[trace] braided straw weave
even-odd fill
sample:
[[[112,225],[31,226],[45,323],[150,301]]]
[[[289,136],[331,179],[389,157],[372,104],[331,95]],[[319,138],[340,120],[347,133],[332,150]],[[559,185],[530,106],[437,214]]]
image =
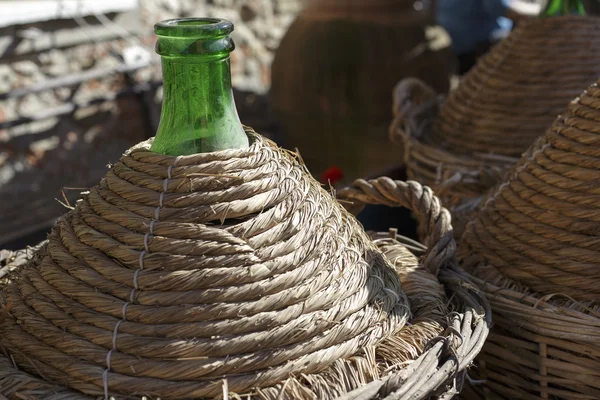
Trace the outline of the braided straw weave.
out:
[[[466,218],[470,218],[471,210],[479,204],[477,198],[503,178],[506,170],[513,166],[524,151],[540,136],[567,104],[600,75],[600,19],[591,17],[567,16],[532,20],[519,24],[513,32],[481,59],[443,103],[436,99],[431,90],[413,80],[399,83],[395,92],[394,119],[390,133],[393,138],[400,137],[404,146],[408,177],[431,186],[453,214],[455,229],[461,231]]]
[[[4,287],[0,343],[6,357],[0,357],[0,394],[12,399],[30,397],[47,399],[122,398],[211,398],[236,393],[252,398],[329,399],[345,394],[351,399],[373,398],[393,392],[396,398],[424,398],[436,390],[442,393],[451,389],[457,372],[463,370],[478,352],[487,333],[484,307],[478,301],[477,292],[463,291],[457,297],[476,310],[454,315],[446,307],[445,293],[433,284],[436,275],[398,273],[349,214],[324,192],[291,155],[250,131],[251,148],[173,158],[148,151],[149,141],[130,149],[101,182],[80,200],[74,210],[59,220],[44,244]],[[425,264],[431,271],[445,268],[447,257],[454,257],[454,243],[441,241]],[[412,313],[399,276],[406,282],[416,309]],[[458,331],[465,338],[462,344],[456,339]]]
[[[431,189],[413,181],[406,182],[396,181],[384,177],[367,181],[361,179],[356,181],[352,187],[341,190],[337,196],[342,200],[352,199],[352,203],[343,202],[354,213],[359,213],[366,204],[385,205],[391,207],[405,207],[411,210],[418,220],[423,244],[417,243],[404,237],[402,243],[407,248],[420,255],[424,266],[437,276],[438,280],[452,297],[456,320],[450,330],[459,333],[458,337],[461,344],[454,356],[454,361],[458,361],[457,370],[462,371],[480,351],[487,336],[491,320],[491,315],[488,302],[481,294],[465,272],[459,267],[455,256],[456,246],[449,212],[441,206],[439,199],[434,195]],[[455,368],[454,363],[440,363],[437,372],[429,378],[428,387],[433,387],[438,379],[448,373],[448,368]],[[387,255],[393,259],[396,257],[390,248],[379,239],[375,241],[385,250]],[[395,247],[396,254],[401,253],[401,248]],[[411,298],[411,306],[419,307]],[[404,397],[390,397],[397,400]]]
[[[600,307],[570,300],[562,295],[543,295],[534,293],[499,274],[493,266],[481,264],[471,266],[466,262],[462,265],[473,273],[472,281],[484,291],[493,308],[494,326],[470,374],[473,379],[483,381],[482,385],[471,386],[461,397],[468,400],[483,399],[493,400],[506,399],[569,399],[594,400],[600,398]]]
[[[595,84],[569,105],[567,112],[556,120],[547,133],[532,146],[511,172],[508,179],[488,199],[475,220],[467,226],[460,251],[466,268],[476,276],[493,304],[496,328],[482,358],[482,375],[487,375],[489,390],[508,398],[553,398],[600,399],[600,253],[600,137],[600,88]]]

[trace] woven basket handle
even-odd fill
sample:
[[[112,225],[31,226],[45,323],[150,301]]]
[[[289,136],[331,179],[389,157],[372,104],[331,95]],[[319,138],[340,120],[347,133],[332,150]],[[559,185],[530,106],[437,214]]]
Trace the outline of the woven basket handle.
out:
[[[395,181],[387,177],[382,177],[368,181],[361,179],[357,180],[349,187],[340,190],[337,194],[338,199],[352,212],[356,215],[368,204],[379,205],[386,205],[392,207],[405,207],[412,211],[418,221],[421,241],[428,248],[423,260],[426,268],[437,276],[440,270],[456,263],[456,248],[450,214],[441,204],[430,188],[413,181]]]
[[[397,137],[407,136],[416,138],[420,138],[430,130],[438,110],[438,107],[442,99],[432,88],[422,81],[416,78],[405,78],[396,85],[393,90],[393,103],[392,110],[394,118],[389,130],[390,140],[395,141]]]

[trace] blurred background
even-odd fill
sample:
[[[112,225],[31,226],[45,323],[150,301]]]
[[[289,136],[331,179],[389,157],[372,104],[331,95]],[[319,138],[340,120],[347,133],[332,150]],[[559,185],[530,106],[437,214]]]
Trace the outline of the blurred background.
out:
[[[154,52],[153,24],[167,18],[201,16],[224,18],[234,22],[236,49],[232,54],[232,78],[241,121],[286,147],[299,150],[312,173],[325,184],[342,185],[354,179],[384,172],[402,179],[401,148],[390,145],[387,132],[391,120],[392,88],[402,77],[419,76],[441,94],[446,93],[493,43],[504,38],[518,19],[503,15],[487,15],[485,30],[483,15],[469,13],[472,1],[428,0],[321,0],[0,0],[0,248],[18,249],[42,240],[55,219],[72,206],[81,193],[99,181],[106,171],[108,163],[116,162],[124,150],[154,134],[160,117],[161,87],[160,59]],[[486,41],[466,50],[457,48],[452,26],[458,22],[477,33],[483,29]],[[515,0],[513,6],[525,15],[537,13],[546,1]],[[456,9],[463,10],[453,17],[440,13]],[[596,1],[588,1],[591,13],[598,8]]]
[[[232,20],[235,24],[236,51],[232,55],[233,82],[240,116],[244,123],[272,138],[279,133],[269,111],[266,96],[270,83],[270,64],[280,39],[300,9],[299,0],[257,1],[215,0],[211,1],[169,0],[0,0],[0,248],[21,248],[45,238],[45,233],[57,217],[76,201],[82,191],[97,183],[106,172],[108,163],[117,161],[124,150],[154,134],[160,114],[161,88],[160,58],[154,53],[153,24],[163,19],[186,16],[213,16]]]

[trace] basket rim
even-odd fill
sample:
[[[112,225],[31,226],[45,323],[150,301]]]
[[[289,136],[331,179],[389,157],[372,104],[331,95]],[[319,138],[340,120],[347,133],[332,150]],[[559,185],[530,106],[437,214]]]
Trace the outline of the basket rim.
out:
[[[548,295],[537,293],[528,288],[518,284],[509,278],[501,276],[494,280],[484,279],[480,278],[473,274],[468,273],[472,281],[485,292],[486,296],[492,304],[496,301],[500,300],[509,304],[513,307],[533,313],[538,314],[548,314],[548,317],[556,317],[553,319],[560,319],[574,323],[600,327],[600,312],[596,311],[584,303],[573,299],[568,296],[559,293]],[[537,325],[537,320],[531,320],[531,325]],[[478,267],[485,267],[490,265],[483,263]],[[544,324],[539,324],[539,328],[544,328]],[[600,331],[598,336],[600,339]]]

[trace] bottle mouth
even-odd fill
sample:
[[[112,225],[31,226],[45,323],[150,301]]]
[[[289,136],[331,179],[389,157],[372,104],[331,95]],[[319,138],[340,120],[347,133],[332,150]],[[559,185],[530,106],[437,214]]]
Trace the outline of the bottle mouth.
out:
[[[223,19],[211,18],[196,18],[180,18],[165,20],[155,24],[154,29],[156,36],[190,38],[216,38],[229,35],[234,29],[232,22]]]
[[[154,25],[154,31],[158,38],[155,49],[158,54],[162,56],[178,57],[197,56],[214,56],[219,58],[226,57],[235,47],[230,35],[234,28],[233,23],[224,19],[210,18],[179,18],[161,21]]]

